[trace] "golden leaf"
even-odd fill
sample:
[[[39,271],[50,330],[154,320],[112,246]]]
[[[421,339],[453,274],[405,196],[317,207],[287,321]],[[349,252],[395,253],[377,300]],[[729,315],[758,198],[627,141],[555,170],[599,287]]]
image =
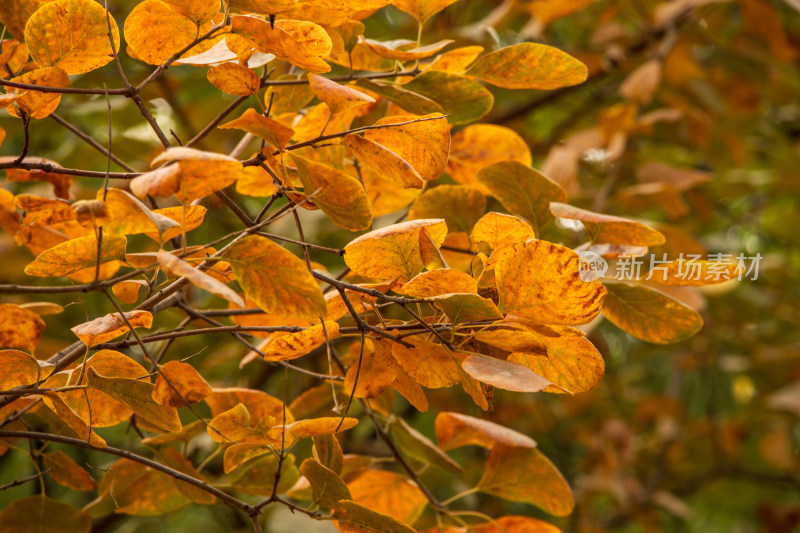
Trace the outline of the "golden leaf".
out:
[[[175,53],[189,45],[199,36],[212,29],[213,23],[209,20],[199,26],[190,18],[179,12],[174,10],[167,4],[159,0],[146,0],[136,5],[125,20],[124,29],[125,38],[128,45],[128,54],[151,65],[161,65]],[[208,41],[190,50],[185,54],[187,57],[203,51],[202,46],[210,47]],[[105,17],[102,23],[105,27]]]
[[[187,403],[197,403],[213,391],[206,381],[191,365],[178,361],[169,361],[160,368],[152,395],[153,400],[162,405],[173,407],[184,407]]]
[[[278,121],[260,114],[254,108],[248,108],[240,117],[234,120],[218,126],[219,129],[237,129],[245,131],[265,140],[276,148],[281,149],[285,148],[294,135],[294,130]],[[271,184],[272,178],[266,175],[267,181]],[[247,171],[251,167],[246,167],[243,171]],[[262,169],[261,173],[266,173]]]
[[[328,105],[333,114],[352,108],[375,102],[375,99],[366,94],[313,73],[307,73],[310,88],[319,99]]]
[[[467,74],[502,88],[511,89],[530,89],[549,90],[581,84],[587,79],[588,73],[586,65],[561,50],[549,46],[536,43],[522,43],[503,48],[480,57],[468,70]]]
[[[499,446],[508,446],[530,448],[536,448],[537,444],[533,439],[523,434],[490,421],[452,412],[442,412],[437,415],[435,422],[435,429],[439,446],[444,450],[451,450],[467,445],[477,445],[489,449]]]
[[[296,333],[273,334],[267,343],[258,348],[265,354],[266,361],[281,361],[295,359],[309,353],[326,342],[326,335],[328,340],[336,339],[339,335],[339,323],[325,320],[324,327],[320,323]]]
[[[224,93],[232,95],[245,96],[255,94],[260,90],[260,78],[254,71],[246,67],[232,63],[225,63],[221,65],[213,67],[207,72],[207,78],[210,83]]]
[[[620,244],[638,246],[654,246],[663,244],[666,240],[661,233],[641,223],[615,216],[596,213],[558,202],[552,202],[549,209],[555,217],[564,218],[581,221],[589,234],[592,243],[601,243]]]
[[[34,312],[23,308],[17,305],[2,303],[0,307],[0,346],[11,348],[19,348],[33,353],[40,340],[46,326],[44,320]]]
[[[530,166],[532,162],[531,152],[525,140],[515,131],[507,127],[490,124],[472,124],[453,135],[449,158],[447,164],[447,171],[455,181],[464,185],[483,187],[476,179],[479,171],[485,166],[502,161],[516,161],[526,166]]]
[[[10,114],[19,118],[18,107],[32,118],[38,119],[45,118],[55,111],[60,102],[61,94],[22,90],[20,98],[6,108]],[[70,81],[66,72],[59,67],[44,67],[24,74],[12,79],[16,82],[52,87],[70,87]],[[12,88],[9,92],[11,96],[21,90]]]
[[[149,329],[152,324],[152,313],[145,311],[135,310],[124,314],[127,321],[121,317],[119,313],[112,313],[71,328],[71,330],[83,342],[88,346],[93,346],[107,341],[117,337],[129,331],[128,322],[133,328],[142,327]]]
[[[74,273],[95,266],[98,262],[97,238],[93,235],[69,240],[44,251],[25,267],[25,273],[31,276],[44,277],[56,277]],[[127,241],[124,236],[109,235],[104,237],[101,244],[99,260],[100,264],[116,260],[124,260]]]
[[[437,120],[427,120],[394,127],[368,130],[365,134],[365,138],[375,142],[390,150],[409,163],[418,173],[423,180],[429,181],[438,178],[446,166],[450,145],[450,138],[449,125],[443,117]],[[412,121],[419,118],[430,118],[442,115],[436,113],[420,117],[414,116],[393,116],[383,118],[377,121],[374,125],[383,125],[394,124]]]
[[[359,162],[377,172],[381,173],[383,177],[405,188],[411,188],[422,189],[424,182],[418,173],[409,163],[387,148],[367,138],[354,134],[348,134],[344,139],[344,143],[355,155]]]
[[[515,216],[494,212],[490,212],[483,216],[475,225],[470,236],[472,243],[486,242],[494,252],[502,248],[513,244],[530,240],[535,238],[534,230],[530,225]]]

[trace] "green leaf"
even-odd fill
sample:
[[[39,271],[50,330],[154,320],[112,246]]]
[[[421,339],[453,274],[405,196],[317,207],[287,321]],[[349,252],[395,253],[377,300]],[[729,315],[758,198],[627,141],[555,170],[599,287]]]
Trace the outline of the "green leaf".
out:
[[[351,499],[351,494],[347,486],[337,473],[321,464],[320,462],[312,458],[308,458],[300,465],[300,471],[306,478],[311,486],[313,495],[313,502],[327,508],[335,508],[340,500],[347,500]]]
[[[401,87],[406,90],[422,95],[438,103],[451,124],[463,124],[476,121],[490,112],[494,104],[494,98],[491,92],[481,85],[467,77],[461,75],[439,71],[426,71]]]

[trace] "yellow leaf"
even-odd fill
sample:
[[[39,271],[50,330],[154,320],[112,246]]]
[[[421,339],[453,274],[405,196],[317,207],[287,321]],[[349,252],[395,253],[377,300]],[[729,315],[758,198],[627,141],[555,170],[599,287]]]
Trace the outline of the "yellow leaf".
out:
[[[467,72],[467,74],[502,88],[511,89],[529,89],[550,90],[580,84],[587,80],[588,72],[586,65],[559,49],[536,43],[522,43],[503,48],[485,55],[478,59]]]
[[[231,20],[231,32],[246,39],[257,50],[264,53],[273,54],[277,57],[299,68],[312,72],[329,72],[331,67],[322,59],[330,53],[332,46],[331,39],[322,27],[309,21],[281,20],[275,21],[274,27],[268,22],[253,17],[233,16]]]
[[[356,2],[343,2],[339,0],[315,0],[311,2],[299,2],[293,15],[293,18],[312,21],[328,28],[340,27],[350,21],[361,20],[376,10],[389,4],[391,0],[360,0]]]
[[[276,15],[280,14],[285,15],[293,12],[298,7],[298,0],[231,0],[230,5],[242,11],[270,15]]]
[[[93,368],[87,368],[87,383],[89,387],[96,388],[104,393],[128,406],[136,416],[167,432],[176,432],[181,430],[182,425],[176,409],[158,404],[152,398],[155,386],[148,381],[126,378],[106,377],[102,376]]]
[[[437,53],[454,41],[449,39],[444,39],[432,44],[421,46],[417,46],[415,41],[403,39],[382,42],[369,39],[362,39],[362,41],[372,52],[381,57],[399,61],[414,61],[427,58]]]
[[[566,193],[560,186],[539,172],[518,162],[512,161],[505,161],[492,164],[481,169],[476,178],[479,183],[488,189],[491,195],[498,199],[507,210],[516,215],[526,218],[531,224],[537,233],[554,217],[550,211],[550,203],[566,200]]]
[[[213,391],[206,381],[191,365],[178,361],[169,361],[160,368],[152,395],[153,400],[162,405],[173,407],[184,407],[187,403],[197,403]]]
[[[247,442],[239,444],[234,444],[225,449],[223,460],[223,467],[226,474],[231,472],[248,461],[254,458],[273,453],[273,449],[271,444],[261,444],[254,442]]]
[[[497,446],[509,446],[536,449],[537,443],[528,436],[490,421],[452,412],[443,412],[437,415],[435,422],[435,429],[439,447],[446,451],[472,444],[491,449]]]
[[[82,74],[103,66],[112,60],[113,54],[111,44],[108,37],[109,27],[105,10],[102,5],[92,0],[57,0],[45,4],[32,15],[25,26],[25,41],[34,62],[40,67],[57,66],[68,74]],[[110,24],[116,50],[120,47],[119,31],[114,18],[110,16]]]
[[[129,418],[134,412],[123,403],[96,389],[89,388],[85,390],[63,391],[60,395],[64,401],[86,424],[90,424],[94,427],[108,427],[113,426]],[[101,350],[90,357],[86,364],[86,368],[94,368],[96,372],[105,377],[139,379],[148,375],[148,371],[134,360],[119,352],[111,350]],[[85,373],[81,376],[82,371],[78,369],[72,371],[68,385],[85,385],[87,381]]]
[[[248,108],[240,117],[234,120],[218,126],[219,129],[237,129],[245,131],[265,140],[276,148],[281,149],[285,148],[294,135],[294,130],[278,121],[260,114],[254,108]],[[272,178],[268,177],[267,181],[271,183]],[[248,167],[242,170],[246,171],[251,167]]]
[[[299,332],[273,335],[267,343],[258,348],[265,354],[265,361],[281,361],[295,359],[309,353],[326,342],[326,333],[328,341],[339,337],[339,327],[338,322],[324,321],[324,330],[322,324],[317,324]]]
[[[19,386],[30,385],[47,376],[41,375],[39,362],[32,356],[24,352],[12,349],[0,350],[0,390],[9,390]],[[7,307],[13,307],[12,304],[0,304],[0,346],[11,346],[15,344],[7,342],[6,324],[13,325],[17,328],[26,329],[25,319],[8,322],[9,317],[6,310]]]
[[[37,533],[45,531],[49,533],[87,533],[91,530],[92,518],[89,513],[83,511],[73,506],[53,499],[42,494],[14,500],[0,512],[0,533]]]
[[[393,472],[371,469],[367,469],[354,480],[347,484],[354,501],[376,512],[387,515],[404,523],[413,524],[419,517],[428,503],[427,499],[420,489],[412,482],[403,476]]]
[[[416,116],[394,116],[382,118],[374,124],[381,125],[402,123],[421,118],[443,117],[439,119],[421,121],[394,127],[368,130],[365,134],[365,138],[375,142],[390,150],[409,163],[418,173],[423,180],[429,181],[438,178],[446,166],[450,147],[450,136],[449,125],[442,115],[437,113],[420,117]]]
[[[107,191],[98,190],[96,199],[101,200],[105,194],[105,204],[109,220],[103,223],[104,237],[109,234],[129,235],[150,232],[157,230],[159,234],[171,229],[179,229],[180,224],[174,220],[151,210],[135,197],[126,191],[110,187]]]
[[[19,117],[16,107],[20,109],[32,118],[39,119],[49,116],[59,105],[61,97],[60,93],[49,93],[23,90],[20,98],[15,101],[14,105],[9,105],[7,109],[11,115]],[[12,79],[16,82],[52,87],[70,87],[70,81],[66,72],[58,67],[44,67],[24,74]],[[8,95],[12,95],[20,90],[11,89]]]
[[[250,235],[236,242],[225,254],[225,259],[230,262],[238,280],[246,295],[268,314],[286,317],[315,319],[326,314],[326,305],[322,292],[304,262],[293,254],[265,237],[254,235]]]
[[[506,313],[527,318],[541,324],[570,325],[583,324],[590,321],[599,313],[606,290],[598,280],[584,281],[579,276],[579,256],[570,249],[545,241],[533,240],[506,247],[501,250],[495,267],[499,297],[499,308]]]
[[[161,233],[160,238],[158,233],[146,233],[147,236],[155,240],[160,240],[160,242],[166,242],[173,238],[182,234],[183,231],[188,232],[199,227],[203,221],[208,208],[198,205],[183,206],[171,207],[153,210],[153,213],[174,220],[179,226],[168,228]]]
[[[373,215],[376,217],[395,212],[407,206],[414,198],[420,194],[421,189],[409,188],[405,188],[392,179],[388,177],[388,173],[374,170],[367,166],[361,167],[361,175],[363,183],[373,208]]]
[[[260,390],[239,388],[216,388],[205,400],[211,409],[213,417],[241,403],[244,405],[254,421],[268,420],[272,416],[278,423],[282,423],[284,414],[284,407],[281,401]],[[285,411],[287,424],[295,420],[288,407]]]
[[[26,23],[36,10],[47,3],[52,0],[16,0],[14,1],[6,1],[0,2],[0,20],[18,41],[24,40],[24,32]],[[27,54],[23,61],[27,63]]]
[[[416,276],[405,284],[398,292],[417,298],[428,298],[434,296],[456,292],[457,293],[468,293],[477,294],[478,291],[477,284],[473,278],[464,272],[452,269],[439,269],[422,273]]]
[[[425,69],[436,70],[454,73],[463,73],[476,58],[483,52],[484,48],[480,46],[466,46],[445,52],[434,59],[435,60],[425,67]]]
[[[190,19],[198,26],[211,20],[213,16],[220,11],[220,0],[161,0],[170,6],[184,16]]]
[[[532,160],[530,150],[525,140],[514,130],[501,126],[490,124],[472,124],[453,135],[449,158],[447,162],[447,171],[455,181],[461,184],[482,187],[476,178],[480,170],[485,166],[502,161],[516,161],[526,166],[531,166]]]
[[[443,312],[451,323],[475,322],[499,320],[503,318],[503,315],[492,300],[472,293],[451,293],[435,296],[431,298],[433,305]]]
[[[98,261],[97,238],[93,235],[69,240],[53,247],[43,252],[32,262],[25,267],[25,273],[31,276],[42,277],[56,277],[74,273],[95,266]],[[101,244],[99,260],[100,264],[116,260],[124,260],[127,241],[124,236],[109,235],[104,237]]]
[[[657,344],[667,344],[680,342],[692,336],[703,327],[703,319],[696,311],[664,294],[643,286],[614,283],[607,286],[608,295],[603,303],[603,315],[611,322],[621,329],[640,339]]]
[[[408,215],[409,220],[421,219],[440,218],[444,219],[449,231],[469,233],[477,221],[486,209],[486,198],[482,193],[474,188],[460,185],[442,185],[426,191],[413,202]]]
[[[654,246],[663,244],[666,240],[661,233],[641,223],[615,216],[596,213],[558,202],[552,202],[549,207],[553,215],[557,217],[581,221],[588,233],[592,242],[601,243],[620,244],[638,246]]]
[[[159,0],[144,0],[133,9],[125,20],[124,29],[125,39],[129,47],[128,53],[138,59],[152,65],[158,65],[163,63],[175,53],[189,45],[200,35],[204,34],[212,28],[213,23],[209,20],[199,26],[190,18],[179,12],[174,10],[167,4]],[[184,54],[188,57],[205,50],[195,47]],[[207,41],[198,46],[209,46]]]
[[[130,182],[131,191],[140,198],[146,198],[148,195],[153,196],[170,196],[177,193],[181,186],[181,167],[177,164],[170,164],[152,171],[139,175]]]
[[[428,98],[440,105],[448,120],[452,124],[463,124],[476,121],[490,112],[494,104],[494,98],[491,92],[482,85],[470,77],[441,71],[427,70],[402,86],[403,89]],[[421,112],[418,110],[408,109],[413,112]]]
[[[375,99],[366,94],[313,73],[308,73],[307,77],[311,89],[320,100],[327,104],[333,114],[352,108],[375,102]]]
[[[653,282],[666,285],[689,286],[699,286],[723,283],[735,279],[742,275],[742,268],[736,261],[720,261],[698,260],[690,259],[681,259],[653,266],[649,273]]]
[[[360,363],[351,365],[347,372],[344,383],[345,391],[357,398],[378,398],[388,386],[392,384],[397,374],[398,367],[391,355],[391,348],[384,340],[374,341],[368,339],[364,342],[362,359]]]
[[[494,252],[506,246],[536,238],[533,229],[529,224],[514,216],[495,212],[490,212],[483,216],[475,225],[470,236],[471,242],[476,243],[483,242],[487,243]]]
[[[226,94],[244,96],[255,94],[260,90],[260,78],[254,71],[246,67],[232,63],[225,63],[214,67],[208,70],[207,77],[208,81],[214,86]]]
[[[118,299],[124,303],[129,304],[135,303],[138,299],[140,289],[149,287],[148,283],[143,280],[126,280],[112,285],[112,292]]]
[[[470,528],[470,533],[505,533],[509,532],[518,533],[563,533],[559,528],[542,520],[525,516],[505,516],[496,519],[491,522],[487,522],[474,527]],[[557,4],[563,4],[562,0],[557,0]]]
[[[19,348],[33,353],[41,338],[46,326],[44,320],[34,312],[13,304],[2,303],[0,307],[0,346],[11,348]]]
[[[60,314],[64,311],[64,307],[58,304],[49,302],[31,302],[29,303],[20,304],[20,307],[32,311],[40,316],[43,316]]]
[[[358,424],[358,419],[350,417],[324,417],[315,419],[301,420],[285,425],[285,430],[293,439],[298,440],[309,437],[332,434],[351,429]],[[273,435],[282,431],[284,426],[275,426],[272,431]]]
[[[296,164],[299,177],[303,185],[305,195],[311,198],[312,203],[318,206],[336,225],[351,231],[358,231],[368,228],[371,224],[373,219],[371,206],[364,188],[357,179],[335,168],[292,154],[292,159]]]
[[[152,324],[152,313],[145,311],[135,310],[124,314],[127,322],[117,313],[109,314],[71,328],[78,338],[88,346],[93,346],[107,341],[117,337],[129,331],[128,322],[133,328],[142,327],[149,329]]]
[[[422,189],[424,182],[418,173],[409,163],[387,148],[367,138],[354,134],[348,134],[344,139],[344,143],[355,155],[359,162],[377,172],[381,173],[383,177],[405,188],[411,188]]]
[[[243,168],[239,178],[236,182],[236,192],[243,195],[258,197],[271,197],[277,190],[273,178],[266,170],[259,166],[249,166]]]
[[[339,500],[336,504],[332,517],[338,530],[347,533],[379,532],[386,533],[414,533],[414,529],[403,523],[385,514],[379,513],[367,507],[350,500]]]
[[[460,381],[461,377],[456,361],[449,351],[444,346],[428,342],[424,342],[413,337],[404,339],[414,345],[411,349],[397,343],[391,345],[392,356],[408,375],[422,386],[428,388],[440,388],[452,386]]]
[[[208,425],[207,431],[212,440],[219,443],[242,443],[262,445],[271,444],[266,438],[266,432],[274,423],[274,417],[269,417],[262,419],[252,420],[246,405],[239,403],[233,407],[214,416]],[[243,448],[234,452],[234,456],[242,457]],[[244,454],[253,457],[252,450]]]
[[[115,513],[144,516],[158,516],[173,512],[191,503],[191,499],[184,495],[178,487],[178,483],[173,477],[142,464],[125,459],[121,459],[110,466],[100,483],[99,492],[100,502],[108,501],[109,506]]]
[[[355,272],[365,277],[385,280],[398,278],[402,281],[409,280],[421,271],[424,265],[420,250],[420,239],[430,236],[437,245],[441,245],[447,232],[446,224],[440,219],[423,219],[394,224],[365,234],[350,242],[345,248],[344,262]]]
[[[107,445],[106,441],[94,432],[89,425],[86,424],[76,412],[71,409],[57,393],[51,391],[47,391],[42,394],[43,403],[50,409],[58,415],[61,420],[78,438],[87,442],[92,446],[99,448],[103,448]]]
[[[264,95],[265,108],[271,106],[271,112],[274,117],[286,113],[295,113],[305,107],[315,96],[308,84],[297,84],[295,85],[277,85],[269,86]],[[277,78],[278,81],[294,80],[299,81],[302,77],[295,75],[284,75]]]
[[[539,450],[525,447],[513,447],[498,445],[490,451],[485,470],[478,486],[482,492],[494,495],[510,501],[530,503],[555,516],[565,516],[570,514],[575,504],[573,495],[566,481],[558,470]]]
[[[340,500],[349,500],[351,496],[349,491],[343,480],[339,477],[337,473],[321,464],[320,462],[313,458],[308,458],[300,465],[300,471],[310,483],[313,493],[313,503],[329,508],[335,508]]]
[[[189,282],[198,287],[222,298],[242,308],[245,307],[244,299],[237,293],[223,283],[194,267],[172,254],[161,249],[158,254],[158,261],[160,265],[164,270],[177,276],[186,278]]]
[[[35,181],[47,181],[53,185],[55,196],[59,198],[66,199],[70,198],[69,190],[73,180],[71,175],[55,173],[47,173],[41,170],[6,169],[6,176],[9,181],[18,181],[22,182]],[[57,162],[43,158],[37,157],[26,157],[25,161],[32,163],[52,164],[57,166],[61,166]],[[7,163],[15,160],[16,156],[4,156],[0,158],[0,163]]]
[[[458,0],[393,0],[392,4],[399,9],[411,15],[423,24],[431,17]]]

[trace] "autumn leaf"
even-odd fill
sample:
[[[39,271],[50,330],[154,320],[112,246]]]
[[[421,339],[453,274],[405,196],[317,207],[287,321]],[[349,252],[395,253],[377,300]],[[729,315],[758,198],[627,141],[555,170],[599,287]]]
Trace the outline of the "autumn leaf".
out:
[[[457,0],[393,0],[393,5],[411,15],[423,24],[433,16],[455,2]]]
[[[196,268],[172,254],[161,249],[158,254],[158,263],[164,270],[177,276],[185,278],[191,283],[197,287],[212,293],[228,301],[241,308],[245,308],[245,302],[241,295],[240,295],[221,282]]]
[[[412,339],[407,339],[414,347],[408,348],[400,344],[396,343],[391,346],[392,355],[399,365],[417,382],[425,388],[437,388],[450,387],[460,381],[460,373],[454,357],[445,347],[439,344]]]
[[[579,277],[579,258],[576,253],[562,246],[539,240],[533,240],[502,248],[496,264],[496,274],[499,299],[498,307],[505,313],[528,318],[541,324],[571,325],[587,323],[599,313],[606,290],[598,280],[584,281]]]
[[[158,65],[166,61],[174,54],[194,42],[196,38],[210,30],[213,24],[210,20],[198,26],[195,21],[160,0],[145,0],[135,6],[125,20],[124,29],[125,39],[128,45],[128,55],[152,65]],[[184,55],[190,56],[205,50],[194,47]],[[105,17],[102,24],[105,28]]]
[[[307,76],[310,88],[319,99],[327,104],[333,113],[337,113],[355,107],[375,102],[375,99],[364,93],[310,72]]]
[[[367,469],[352,481],[346,483],[354,501],[375,512],[386,515],[406,524],[413,524],[419,517],[429,502],[420,489],[412,482],[403,476],[393,472],[382,470]]]
[[[103,201],[108,214],[109,220],[103,223],[104,234],[121,235],[129,235],[150,232],[156,229],[158,234],[163,234],[171,229],[180,232],[179,222],[162,214],[151,210],[135,197],[126,191],[110,187],[107,191],[99,190],[96,198]]]
[[[331,470],[313,458],[308,458],[300,465],[299,470],[310,483],[313,493],[313,503],[329,508],[335,508],[340,500],[350,500],[351,496],[347,486],[337,473]]]
[[[0,533],[38,533],[44,531],[55,533],[88,533],[91,529],[92,519],[89,514],[71,505],[64,503],[43,495],[38,495],[18,499],[13,501],[0,512]]]
[[[495,252],[506,246],[530,240],[535,238],[534,230],[530,225],[515,216],[494,212],[490,212],[483,216],[475,223],[470,236],[471,241],[475,243],[484,242]]]
[[[640,339],[657,344],[667,344],[680,342],[690,337],[703,327],[703,319],[696,311],[662,293],[644,286],[619,283],[611,283],[606,286],[608,294],[603,303],[603,315],[611,322],[621,329]]]
[[[113,16],[107,20],[105,9],[97,2],[90,0],[57,0],[44,4],[32,14],[25,27],[25,41],[34,62],[41,67],[57,66],[68,74],[82,74],[103,66],[113,59],[112,45],[109,39],[109,23],[115,50],[119,50],[120,44],[119,31]]]
[[[393,440],[401,451],[406,455],[424,464],[428,464],[452,472],[462,472],[461,466],[453,460],[426,437],[404,421],[402,418],[390,419],[389,433]]]
[[[88,472],[74,461],[72,458],[62,451],[58,450],[57,451],[46,453],[41,456],[45,467],[49,470],[48,474],[56,483],[78,491],[86,491],[95,489],[97,484]]]
[[[410,164],[418,173],[423,180],[428,181],[438,178],[446,166],[450,145],[450,135],[448,123],[440,113],[435,113],[419,117],[413,116],[396,116],[381,118],[374,125],[386,125],[410,122],[416,119],[430,119],[394,127],[368,130],[364,137],[385,147]],[[436,119],[440,115],[442,119]]]
[[[254,71],[246,67],[231,63],[226,63],[209,69],[207,76],[209,82],[224,93],[233,95],[244,96],[256,94],[260,88],[260,78]]]
[[[219,129],[237,129],[245,131],[265,140],[273,146],[279,149],[284,149],[295,133],[293,129],[274,119],[259,114],[255,109],[249,108],[238,118],[219,126]],[[257,167],[246,167],[243,171],[251,170]],[[268,181],[272,178],[265,177]]]
[[[187,403],[195,403],[204,399],[212,390],[203,377],[189,364],[178,361],[169,361],[160,368],[152,395],[153,400],[162,405],[172,407],[184,407]]]
[[[411,188],[422,189],[424,182],[418,172],[407,162],[389,149],[367,138],[354,134],[348,134],[344,139],[344,143],[354,154],[360,163],[383,175],[390,180],[405,188]]]
[[[314,73],[329,72],[331,68],[322,58],[327,57],[333,47],[330,38],[323,28],[312,22],[286,19],[275,21],[274,26],[268,22],[251,17],[241,16],[232,16],[231,21],[231,32],[244,38],[257,50],[264,53],[273,54],[279,58],[297,67]]]
[[[42,277],[55,277],[68,275],[95,266],[98,262],[102,264],[116,260],[124,260],[128,240],[123,236],[110,235],[103,238],[98,259],[98,245],[96,236],[89,236],[68,240],[45,251],[25,267],[25,273],[31,276]]]
[[[258,348],[265,354],[265,361],[281,361],[294,359],[308,354],[326,342],[339,337],[339,323],[325,320],[324,325],[317,324],[295,333],[279,334],[273,334],[267,343]]]
[[[463,124],[473,122],[485,116],[492,108],[494,104],[494,96],[485,87],[466,76],[445,72],[428,70],[402,86],[403,89],[426,97],[438,103],[451,124]]]
[[[536,43],[522,43],[503,48],[480,57],[468,70],[467,74],[497,86],[508,89],[528,89],[551,90],[576,85],[584,82],[588,75],[586,65],[559,49]]]
[[[19,348],[33,353],[40,341],[46,325],[43,319],[33,311],[25,309],[15,304],[3,303],[0,307],[0,347]],[[9,360],[18,358],[14,353],[20,353],[13,350],[2,351]],[[22,379],[28,372],[21,370],[27,364],[20,360],[17,364],[22,365],[19,371],[24,373],[18,375],[16,379]],[[38,376],[38,363],[37,365],[37,374]]]
[[[482,382],[498,388],[519,392],[537,392],[550,386],[551,382],[534,372],[524,365],[510,361],[505,361],[478,354],[473,354],[464,359],[462,366],[465,372],[474,378]]]
[[[134,328],[141,327],[148,329],[151,327],[153,318],[151,313],[143,310],[135,310],[124,314],[124,318],[118,313],[112,313],[76,326],[70,329],[86,346],[93,346],[107,341],[122,335],[130,330],[128,324]]]
[[[48,93],[36,91],[21,91],[11,89],[9,96],[19,93],[20,97],[7,107],[7,111],[13,116],[20,117],[17,107],[32,118],[39,119],[44,118],[53,113],[60,103],[61,95],[57,93]],[[70,81],[66,72],[61,67],[46,67],[28,72],[12,79],[15,82],[51,87],[70,87]]]
[[[478,294],[478,289],[477,284],[473,278],[467,274],[458,270],[450,269],[439,269],[431,271],[424,272],[416,276],[407,282],[399,291],[410,296],[421,298],[427,298],[444,294],[448,294],[452,292]]]
[[[438,218],[444,219],[449,231],[458,231],[468,234],[486,209],[486,198],[481,192],[473,188],[459,185],[441,185],[426,191],[414,200],[409,210],[408,220]]]
[[[55,392],[48,391],[43,393],[42,398],[44,404],[51,410],[56,413],[67,429],[67,434],[71,433],[78,438],[97,448],[103,448],[107,445],[105,440],[94,432],[90,426],[84,422],[80,416],[64,402],[64,400]]]
[[[417,46],[415,41],[401,39],[387,42],[382,42],[369,39],[361,40],[369,50],[381,57],[401,61],[414,61],[427,58],[434,55],[453,42],[451,39],[444,39],[432,44],[421,46]]]
[[[638,246],[656,246],[664,243],[664,236],[657,231],[641,223],[619,217],[592,212],[557,202],[552,202],[549,209],[555,217],[579,220],[586,229],[593,243],[605,243]]]
[[[527,448],[533,448],[537,446],[536,442],[528,436],[515,431],[490,421],[452,412],[443,412],[436,416],[435,427],[438,444],[444,450],[451,450],[467,445],[473,444],[489,449],[500,446]]]
[[[266,312],[277,316],[314,319],[326,315],[326,305],[322,292],[302,260],[283,248],[262,236],[250,235],[238,241],[230,247],[225,255],[225,259],[231,263],[237,279],[247,296]]]

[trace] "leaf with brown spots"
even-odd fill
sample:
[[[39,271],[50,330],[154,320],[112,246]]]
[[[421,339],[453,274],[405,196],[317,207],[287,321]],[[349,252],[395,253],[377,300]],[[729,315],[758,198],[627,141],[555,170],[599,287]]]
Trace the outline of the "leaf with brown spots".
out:
[[[245,308],[245,303],[244,298],[229,287],[216,279],[192,266],[174,255],[161,249],[158,254],[158,263],[165,271],[184,278],[197,287],[212,293],[224,299],[241,308]]]
[[[13,304],[2,303],[0,307],[0,346],[8,348],[18,348],[33,353],[41,338],[46,326],[44,320],[34,312]],[[19,360],[14,366],[23,365],[19,367],[21,372],[14,381],[28,375],[27,371],[21,369],[27,364]],[[3,351],[9,359],[18,359],[14,354],[14,350]],[[34,382],[38,373],[38,363],[35,369]],[[5,389],[14,387],[2,387]]]
[[[454,293],[465,293],[478,294],[478,289],[477,284],[473,278],[467,274],[458,270],[450,269],[438,269],[419,274],[409,281],[398,290],[402,293],[413,297],[422,298],[428,298],[445,294]]]
[[[272,335],[265,345],[258,347],[265,355],[265,361],[282,361],[296,359],[309,353],[325,343],[326,339],[333,340],[339,336],[339,323],[331,321],[324,321],[324,330],[322,324],[317,324],[295,333],[277,333]]]
[[[447,163],[450,144],[450,133],[447,121],[440,112],[417,117],[410,115],[385,117],[377,121],[374,125],[382,125],[402,123],[424,118],[442,117],[438,119],[421,121],[394,127],[368,130],[364,137],[387,148],[409,163],[418,173],[423,180],[428,181],[438,178],[444,169]]]
[[[498,307],[505,313],[527,318],[539,324],[574,325],[588,323],[598,314],[607,291],[598,280],[584,281],[579,276],[579,256],[570,249],[545,241],[533,240],[501,248],[495,269],[499,299]]]
[[[568,54],[558,49],[538,43],[522,43],[502,48],[481,57],[468,69],[467,74],[502,88],[511,89],[529,89],[550,90],[581,84],[587,79],[588,73],[586,65]]]

